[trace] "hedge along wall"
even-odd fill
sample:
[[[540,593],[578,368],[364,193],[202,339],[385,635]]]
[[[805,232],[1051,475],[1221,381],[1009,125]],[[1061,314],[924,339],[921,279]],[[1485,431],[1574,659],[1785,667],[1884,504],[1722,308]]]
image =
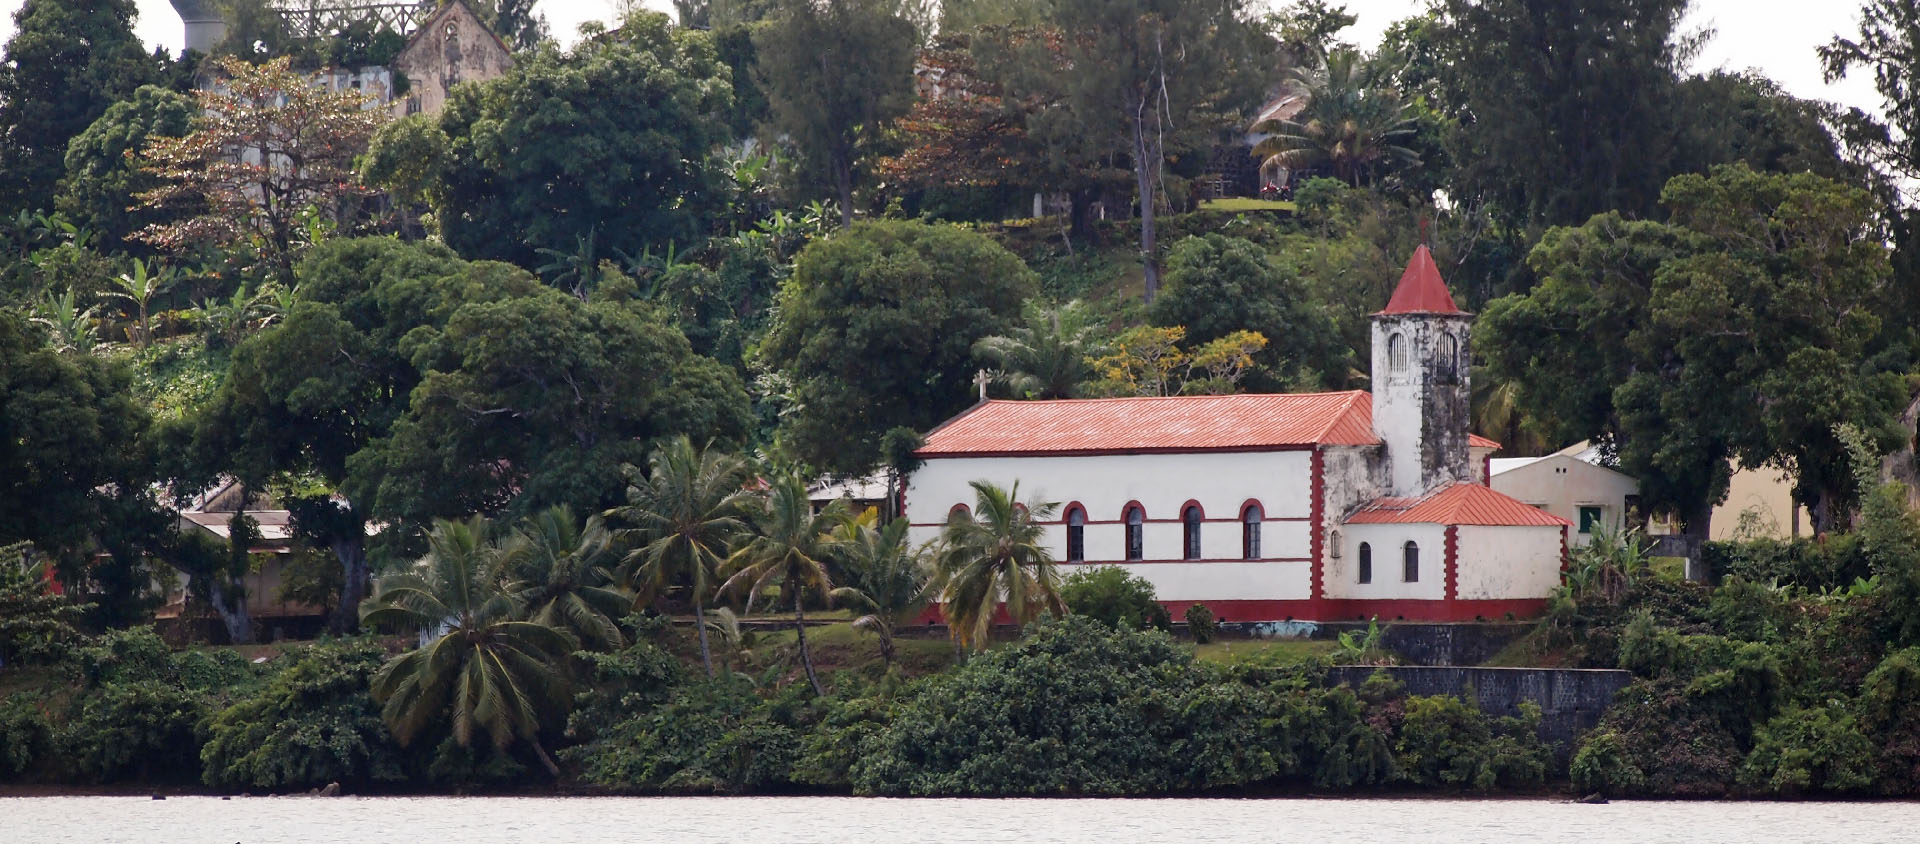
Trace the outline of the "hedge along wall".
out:
[[[1565,762],[1578,735],[1596,726],[1617,692],[1633,681],[1632,673],[1622,670],[1437,667],[1394,666],[1388,667],[1347,666],[1329,669],[1329,684],[1346,684],[1358,689],[1374,672],[1384,672],[1405,687],[1408,695],[1454,695],[1476,701],[1481,710],[1493,715],[1517,716],[1521,701],[1530,701],[1542,708],[1541,738],[1554,746],[1556,758]]]

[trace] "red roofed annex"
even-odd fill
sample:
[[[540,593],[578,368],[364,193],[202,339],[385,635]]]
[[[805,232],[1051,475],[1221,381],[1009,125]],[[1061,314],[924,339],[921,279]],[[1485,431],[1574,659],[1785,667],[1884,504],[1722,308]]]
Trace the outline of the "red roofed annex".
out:
[[[950,513],[971,503],[970,481],[983,480],[1063,505],[1046,531],[1054,556],[1068,566],[1115,565],[1146,579],[1176,617],[1198,602],[1229,622],[1362,619],[1456,621],[1537,614],[1560,579],[1569,522],[1488,488],[1487,464],[1499,444],[1468,433],[1471,315],[1458,309],[1427,247],[1417,248],[1386,307],[1373,315],[1370,391],[981,402],[928,433],[904,502],[916,542],[933,539]]]

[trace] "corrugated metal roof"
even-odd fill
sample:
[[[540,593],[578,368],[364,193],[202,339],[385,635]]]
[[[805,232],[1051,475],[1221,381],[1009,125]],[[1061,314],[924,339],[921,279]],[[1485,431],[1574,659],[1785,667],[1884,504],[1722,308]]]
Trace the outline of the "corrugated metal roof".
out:
[[[1385,309],[1380,314],[1406,314],[1415,313],[1456,314],[1463,313],[1456,305],[1427,245],[1421,244],[1416,249]]]
[[[1156,397],[1081,400],[985,401],[929,433],[918,455],[1093,453],[1248,449],[1321,445],[1372,445],[1380,443],[1372,430],[1369,394],[1361,390],[1329,393]]]
[[[1448,525],[1515,526],[1569,526],[1571,522],[1478,484],[1456,483],[1418,498],[1380,498],[1367,505],[1345,521],[1350,524],[1425,523]]]

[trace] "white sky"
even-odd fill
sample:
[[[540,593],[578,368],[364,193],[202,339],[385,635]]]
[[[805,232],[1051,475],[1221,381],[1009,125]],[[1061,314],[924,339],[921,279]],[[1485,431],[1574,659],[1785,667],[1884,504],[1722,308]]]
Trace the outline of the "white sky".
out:
[[[1839,33],[1854,34],[1858,15],[1857,0],[1694,0],[1694,10],[1685,25],[1688,30],[1711,28],[1716,34],[1696,61],[1694,69],[1757,70],[1782,84],[1791,94],[1879,111],[1879,98],[1872,88],[1870,74],[1858,71],[1836,86],[1824,84],[1814,48]],[[1364,46],[1371,47],[1387,25],[1426,6],[1425,0],[1344,0],[1348,9],[1360,19],[1345,35]],[[568,44],[575,40],[580,22],[611,19],[615,0],[541,0],[538,7],[546,16],[555,35]],[[179,50],[182,39],[181,23],[166,0],[136,0],[141,14],[135,28],[148,43]],[[12,34],[12,16],[23,0],[0,0],[0,41]],[[646,0],[646,6],[669,11],[669,0]]]

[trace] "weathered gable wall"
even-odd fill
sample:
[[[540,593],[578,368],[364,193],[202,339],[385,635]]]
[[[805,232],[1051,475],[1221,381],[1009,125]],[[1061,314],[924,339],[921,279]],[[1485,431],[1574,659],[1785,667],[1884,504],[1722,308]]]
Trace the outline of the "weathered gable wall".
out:
[[[455,2],[426,22],[394,62],[395,69],[406,76],[411,85],[407,96],[395,101],[393,107],[396,116],[418,113],[436,113],[444,106],[453,86],[462,82],[482,81],[504,75],[512,66],[512,57],[499,40],[464,4]]]

